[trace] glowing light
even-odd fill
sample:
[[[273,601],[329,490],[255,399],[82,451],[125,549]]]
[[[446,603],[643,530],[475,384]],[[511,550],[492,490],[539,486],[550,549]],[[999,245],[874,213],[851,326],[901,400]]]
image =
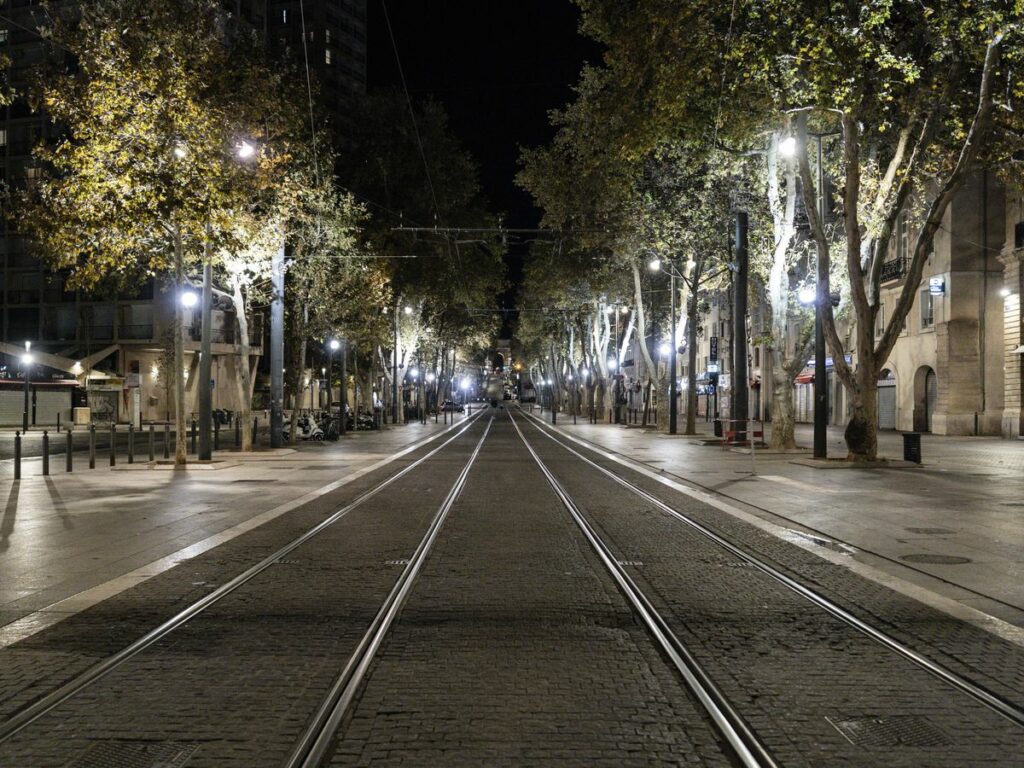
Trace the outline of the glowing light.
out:
[[[778,146],[779,153],[782,157],[791,158],[795,156],[797,151],[797,142],[795,137],[789,136],[781,141]]]
[[[22,355],[21,360],[24,365],[31,365],[34,361],[33,354],[27,352]]]
[[[174,145],[172,152],[175,157],[180,160],[186,158],[188,154],[187,146],[179,142]]]
[[[625,306],[624,306],[620,308],[620,313],[624,315],[628,313],[629,312],[629,308]]]
[[[332,351],[335,351],[339,349],[341,345],[339,340],[335,339],[330,339],[329,346]]]
[[[580,372],[581,372],[582,376],[586,377],[589,376],[590,372],[589,368],[583,367],[585,368],[582,368]]]
[[[667,356],[671,353],[671,348],[670,344],[666,343],[662,343],[659,348],[660,354],[663,356]]]
[[[199,296],[193,291],[187,290],[181,293],[180,300],[182,305],[186,308],[193,308],[198,302]]]
[[[242,140],[237,146],[236,150],[238,157],[242,159],[250,159],[255,155],[256,149],[250,142]]]
[[[612,371],[616,370],[617,366],[617,361],[613,358],[609,358],[608,362],[608,366],[611,371]]]
[[[469,389],[471,385],[469,378],[465,378],[461,381],[460,388],[464,391]]]
[[[812,286],[804,286],[799,290],[798,297],[801,304],[807,305],[814,304],[816,297],[816,289]]]
[[[412,307],[408,305],[404,307],[404,313],[407,315],[411,315],[413,311]]]
[[[648,264],[650,271],[655,272],[660,271],[662,263],[660,259],[656,258],[651,260]]]
[[[428,372],[426,375],[426,380],[428,383],[432,383],[435,381],[436,377],[434,373],[435,372]]]
[[[1000,291],[1000,297],[1006,298],[1010,296],[1012,292],[1009,287],[1003,287]]]
[[[418,377],[419,371],[415,368],[410,370],[410,374],[411,378],[415,379]]]

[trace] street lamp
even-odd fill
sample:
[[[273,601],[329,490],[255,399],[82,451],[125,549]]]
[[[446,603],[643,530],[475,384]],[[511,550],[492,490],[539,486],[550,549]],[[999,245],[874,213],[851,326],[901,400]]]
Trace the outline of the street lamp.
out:
[[[25,380],[24,393],[23,433],[27,433],[29,425],[30,389],[30,374],[31,366],[34,360],[33,356],[30,351],[31,345],[31,341],[25,341],[25,352],[21,358],[23,374]]]
[[[670,388],[669,386],[669,434],[673,435],[677,434],[678,407],[677,398],[677,378],[676,374],[678,345],[675,301],[676,297],[676,279],[683,277],[670,263],[666,262],[667,271],[670,277],[670,316],[671,338],[668,347]],[[660,271],[663,265],[662,260],[654,257],[648,264],[650,270],[654,272]],[[663,350],[665,345],[661,345]]]
[[[824,302],[832,299],[823,292],[828,277],[824,271],[824,261],[819,243],[816,264],[816,284],[814,290],[814,298],[809,302],[805,301],[803,289],[800,298],[802,303],[813,304],[815,308],[815,371],[813,387],[814,402],[813,458],[827,459],[827,425],[826,352],[823,320]],[[810,134],[816,141],[817,159],[817,172],[818,214],[821,227],[824,227],[826,215],[825,178],[822,141],[823,137],[838,134],[838,132]],[[790,135],[779,143],[779,152],[783,157],[792,158],[797,155],[798,145],[796,138]]]
[[[326,400],[328,419],[328,425],[333,418],[332,405],[332,389],[333,367],[333,353],[339,349],[341,345],[338,339],[333,338],[328,341],[328,362],[326,370],[326,374],[327,396]],[[344,413],[341,417],[344,418]]]
[[[184,290],[180,296],[180,301],[183,307],[190,309],[194,308],[198,302],[199,298],[197,293],[192,290]]]

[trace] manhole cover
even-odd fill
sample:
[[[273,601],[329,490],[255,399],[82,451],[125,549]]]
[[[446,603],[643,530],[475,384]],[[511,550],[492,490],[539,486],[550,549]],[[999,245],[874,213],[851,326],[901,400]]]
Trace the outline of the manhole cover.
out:
[[[936,535],[953,534],[957,531],[939,527],[907,527],[905,530],[912,533],[919,534],[931,534]]]
[[[95,743],[74,761],[68,764],[68,768],[182,768],[197,750],[200,745],[189,743],[113,741]]]
[[[867,717],[847,719],[825,718],[834,727],[853,745],[873,747],[936,747],[952,745],[951,740],[941,731],[925,719],[914,716],[895,716],[891,717]]]
[[[923,564],[966,564],[972,561],[967,558],[957,556],[934,554],[923,553],[921,554],[913,554],[901,556],[900,559],[907,562]]]

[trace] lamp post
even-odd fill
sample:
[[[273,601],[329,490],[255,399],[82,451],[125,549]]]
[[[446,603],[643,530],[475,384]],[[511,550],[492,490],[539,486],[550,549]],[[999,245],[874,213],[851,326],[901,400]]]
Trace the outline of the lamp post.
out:
[[[815,303],[815,371],[813,383],[814,416],[813,439],[813,457],[819,459],[827,459],[827,388],[826,355],[823,316],[824,302],[832,300],[825,292],[826,278],[820,244],[817,245]],[[825,136],[838,135],[839,131],[826,133],[809,133],[816,140],[817,160],[817,203],[819,220],[823,228],[826,214],[825,179],[822,140]],[[785,157],[793,158],[797,151],[797,140],[793,137],[788,137],[779,143],[779,152]]]
[[[675,300],[676,296],[676,278],[684,278],[671,264],[655,257],[648,265],[651,271],[660,271],[664,266],[670,277],[670,315],[671,337],[669,352],[669,375],[670,379],[669,394],[669,434],[673,435],[677,434],[678,409],[677,396],[677,378],[676,374],[678,346]]]
[[[211,435],[212,429],[212,388],[211,384],[212,372],[212,265],[208,257],[203,267],[201,318],[200,360],[198,401],[199,419],[198,460],[203,461],[210,461],[212,457]]]
[[[333,418],[332,407],[332,389],[333,367],[333,354],[340,346],[340,342],[336,339],[331,338],[328,343],[328,359],[326,371],[326,384],[327,388],[326,407],[328,415],[328,425]]]
[[[33,362],[33,357],[30,351],[31,347],[31,341],[25,341],[25,352],[21,357],[24,380],[24,400],[23,423],[23,434],[27,433],[29,426],[30,392],[30,378],[31,366]]]
[[[341,355],[341,370],[339,413],[340,418],[339,425],[339,436],[344,436],[347,431],[347,411],[348,407],[347,390],[347,343],[343,338],[339,343]]]

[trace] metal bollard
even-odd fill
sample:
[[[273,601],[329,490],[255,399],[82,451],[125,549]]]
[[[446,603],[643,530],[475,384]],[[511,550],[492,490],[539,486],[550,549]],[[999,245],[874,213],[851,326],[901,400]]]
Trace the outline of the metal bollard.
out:
[[[22,437],[20,431],[16,431],[14,446],[14,480],[21,480],[21,445]]]
[[[89,424],[89,468],[94,469],[96,465],[96,437],[95,424]]]
[[[148,444],[148,460],[152,463],[155,459],[155,428],[152,422],[149,426],[148,435],[149,439]]]
[[[73,436],[71,428],[69,428],[66,433],[66,444],[65,471],[70,474],[73,470]]]
[[[134,464],[134,424],[130,422],[128,429],[128,464]]]
[[[219,436],[220,426],[220,421],[215,419],[214,424],[214,431],[213,450],[220,450],[220,440]]]
[[[49,476],[49,443],[48,430],[44,430],[42,440],[42,476]]]
[[[191,451],[193,454],[197,453],[197,423],[195,419],[192,419],[191,424]]]
[[[235,448],[240,450],[241,446],[241,436],[240,419],[236,417],[234,420],[235,438]]]
[[[164,427],[163,452],[163,458],[167,460],[170,456],[170,426],[169,422],[165,422]]]
[[[111,421],[110,428],[109,455],[109,462],[110,466],[116,466],[116,424]]]

